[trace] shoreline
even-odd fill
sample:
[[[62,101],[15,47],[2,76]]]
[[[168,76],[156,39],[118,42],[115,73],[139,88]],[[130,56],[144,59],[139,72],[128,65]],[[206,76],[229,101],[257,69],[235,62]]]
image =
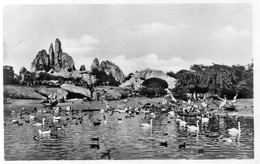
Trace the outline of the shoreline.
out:
[[[238,99],[238,102],[233,105],[236,107],[237,111],[218,111],[217,113],[221,116],[225,115],[227,113],[231,115],[234,115],[247,117],[254,118],[254,109],[253,111],[254,105],[254,100],[252,99]],[[94,110],[104,109],[106,106],[104,102],[98,101],[89,101],[85,102],[80,99],[68,99],[70,100],[66,100],[64,103],[60,103],[56,106],[63,108],[67,106],[71,106],[74,110],[83,110],[81,109],[93,111]],[[38,108],[44,108],[42,104],[41,105],[41,100],[23,99],[10,99],[8,104],[4,104],[4,112],[10,111],[13,110],[18,111],[22,109],[22,107],[23,107],[29,110],[33,110],[35,107]],[[126,99],[110,101],[108,103],[112,108],[116,108],[119,104],[124,104],[123,101],[126,100],[125,106],[140,107],[146,103],[158,104],[162,98],[154,98],[138,97],[132,98],[134,97],[129,97]],[[209,105],[209,109],[213,108],[214,109],[218,108],[219,107],[215,104],[221,103],[221,101],[214,101],[214,103],[210,103]],[[201,102],[195,102],[195,104],[199,104]]]

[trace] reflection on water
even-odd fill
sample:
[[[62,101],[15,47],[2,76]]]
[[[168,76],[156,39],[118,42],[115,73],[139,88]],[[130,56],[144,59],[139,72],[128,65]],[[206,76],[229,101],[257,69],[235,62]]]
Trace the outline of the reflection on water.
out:
[[[102,121],[100,126],[94,126],[92,122],[101,117],[100,112],[87,112],[83,119],[82,124],[77,125],[75,120],[70,120],[67,127],[59,131],[55,137],[45,137],[37,141],[32,138],[36,135],[39,128],[32,126],[32,123],[24,123],[21,127],[10,122],[10,115],[5,113],[4,138],[5,160],[50,160],[61,159],[68,160],[101,159],[108,159],[107,150],[111,150],[110,154],[112,159],[247,159],[254,158],[254,134],[253,119],[244,119],[241,123],[241,138],[232,142],[226,142],[222,137],[207,137],[202,130],[197,134],[187,134],[187,132],[179,129],[174,120],[162,115],[161,117],[154,120],[152,131],[143,129],[139,126],[144,122],[148,123],[148,120],[144,120],[143,115],[140,114],[130,118],[125,118],[125,114],[114,113],[112,116],[107,113],[107,125]],[[90,137],[98,137],[100,141],[92,141]],[[167,141],[167,147],[159,144],[163,141]],[[99,144],[99,148],[94,146],[91,149],[91,144]],[[185,148],[179,148],[183,143],[187,144]],[[119,122],[118,118],[122,118],[123,122]],[[220,128],[224,122],[220,121]]]

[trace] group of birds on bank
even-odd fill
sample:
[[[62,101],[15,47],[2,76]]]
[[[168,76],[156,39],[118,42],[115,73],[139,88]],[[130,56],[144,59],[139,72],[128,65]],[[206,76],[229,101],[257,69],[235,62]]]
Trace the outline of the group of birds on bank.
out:
[[[162,114],[167,117],[169,121],[174,120],[180,129],[184,129],[189,133],[199,133],[201,130],[199,123],[203,126],[207,126],[212,118],[216,118],[214,112],[208,112],[207,108],[208,106],[205,99],[201,104],[203,109],[202,111],[199,106],[198,108],[190,99],[186,102],[181,102],[187,106],[178,106],[168,103],[159,107],[153,106],[148,106],[143,105],[142,107],[129,107],[125,105],[119,105],[115,108],[111,108],[108,102],[103,101],[106,105],[106,109],[100,109],[101,119],[98,119],[92,122],[94,126],[99,126],[103,124],[108,124],[110,120],[107,120],[107,117],[111,116],[115,113],[123,114],[118,119],[117,117],[118,123],[122,123],[126,119],[134,117],[138,115],[142,115],[144,119],[148,121],[139,125],[144,130],[152,130],[154,125],[154,121]],[[30,112],[23,108],[19,115],[19,119],[16,119],[16,112],[12,110],[11,114],[13,115],[11,122],[20,126],[24,124],[30,124],[35,127],[39,127],[38,130],[37,135],[33,136],[34,140],[40,140],[46,136],[58,137],[59,131],[67,127],[71,120],[76,120],[74,125],[78,125],[83,123],[84,117],[87,114],[82,114],[81,112],[74,110],[70,107],[63,108],[59,107],[55,107],[49,110],[43,109],[39,109],[35,108],[34,111]],[[241,131],[240,126],[240,122],[238,122],[238,128],[233,127],[227,129],[228,135],[233,136],[240,136]],[[195,124],[191,124],[191,122],[186,121],[185,118],[189,116],[183,114],[188,111],[191,115],[191,113],[196,113],[195,118]],[[90,144],[90,148],[94,148],[99,149],[99,138],[90,138],[94,143]],[[169,143],[165,140],[157,139],[159,145],[167,147]],[[109,159],[111,158],[110,149],[102,155]],[[183,143],[179,144],[179,149],[185,149],[187,145],[184,141]],[[219,107],[220,107],[222,103],[227,103],[225,95],[223,101]],[[226,115],[226,120],[229,120],[230,116]],[[128,102],[125,100],[124,104]],[[236,98],[233,99],[237,101]],[[195,112],[200,112],[199,114]]]

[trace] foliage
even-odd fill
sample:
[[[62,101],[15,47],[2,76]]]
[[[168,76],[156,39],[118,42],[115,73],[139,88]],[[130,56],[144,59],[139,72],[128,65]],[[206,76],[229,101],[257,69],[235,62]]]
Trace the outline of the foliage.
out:
[[[145,96],[152,97],[159,97],[164,95],[168,92],[164,91],[166,90],[164,89],[168,87],[168,83],[164,80],[159,78],[152,78],[145,80],[142,84],[144,87],[140,90],[140,94]]]
[[[240,97],[244,97],[249,98],[253,97],[253,64],[250,64],[246,67],[239,65],[230,67],[225,65],[213,64],[212,66],[196,65],[191,66],[189,70],[181,70],[175,74],[173,73],[168,73],[177,78],[176,88],[178,88],[172,92],[179,92],[179,90],[183,90],[184,92],[199,93],[204,93],[208,92],[222,96],[226,94],[228,98],[232,98],[237,92]]]
[[[3,66],[3,79],[4,77],[3,82],[4,85],[9,84],[13,84],[14,78],[14,71],[12,66]]]

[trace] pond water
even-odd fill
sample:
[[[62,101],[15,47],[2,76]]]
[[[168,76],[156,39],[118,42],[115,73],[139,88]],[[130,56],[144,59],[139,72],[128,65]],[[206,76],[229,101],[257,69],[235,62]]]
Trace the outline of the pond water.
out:
[[[208,137],[201,131],[197,134],[187,134],[187,132],[180,130],[174,120],[163,115],[154,120],[152,130],[145,130],[139,126],[143,123],[147,123],[150,121],[144,118],[142,114],[136,116],[131,118],[125,118],[125,114],[115,113],[112,115],[106,114],[107,124],[102,121],[100,126],[93,126],[93,121],[103,118],[99,112],[85,112],[82,123],[77,125],[75,120],[70,120],[66,128],[58,131],[58,135],[55,137],[46,136],[38,141],[33,139],[33,136],[37,134],[39,127],[33,127],[32,123],[23,123],[23,125],[19,126],[10,122],[11,117],[10,112],[5,112],[4,117],[5,121],[4,126],[4,146],[5,160],[81,160],[108,159],[108,157],[102,153],[111,150],[109,158],[117,160],[142,159],[250,159],[254,158],[254,127],[252,118],[246,118],[241,121],[241,137],[237,140],[231,143],[226,143],[220,138],[214,138]],[[98,137],[99,148],[92,148],[90,144],[97,143],[97,141],[92,141],[90,137]],[[160,146],[160,140],[167,141],[167,146]],[[187,148],[178,148],[185,142]],[[118,118],[122,118],[122,122],[118,122]],[[222,121],[220,121],[220,127],[222,127]]]

